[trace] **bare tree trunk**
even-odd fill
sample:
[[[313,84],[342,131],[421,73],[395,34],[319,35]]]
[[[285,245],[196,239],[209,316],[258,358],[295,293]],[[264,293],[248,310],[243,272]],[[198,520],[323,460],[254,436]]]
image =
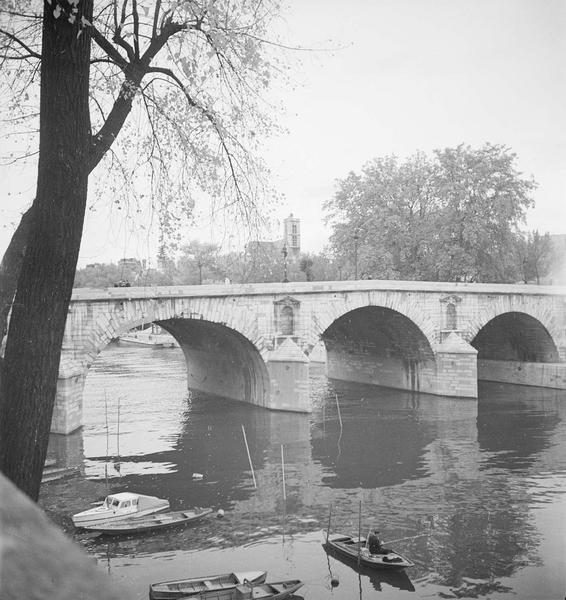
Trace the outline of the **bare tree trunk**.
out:
[[[0,399],[0,468],[14,483],[34,500],[38,498],[42,471],[46,453],[57,382],[62,342],[81,240],[87,194],[90,123],[88,103],[89,87],[90,35],[87,27],[80,30],[81,16],[92,21],[92,0],[83,0],[79,5],[79,13],[73,25],[63,14],[56,18],[54,8],[46,2],[44,6],[41,76],[40,145],[37,191],[33,206],[33,217],[13,305],[5,353]]]

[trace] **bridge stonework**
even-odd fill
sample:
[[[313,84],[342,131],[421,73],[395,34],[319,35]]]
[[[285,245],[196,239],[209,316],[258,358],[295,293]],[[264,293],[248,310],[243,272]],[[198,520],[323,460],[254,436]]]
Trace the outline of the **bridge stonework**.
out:
[[[186,358],[188,387],[275,410],[309,412],[308,354],[322,340],[326,348],[328,377],[445,396],[477,398],[477,378],[566,390],[566,288],[518,285],[377,281],[324,282],[137,288],[75,289],[69,311],[63,345],[52,431],[67,434],[82,426],[82,392],[89,367],[108,343],[136,326],[156,322],[176,337]]]

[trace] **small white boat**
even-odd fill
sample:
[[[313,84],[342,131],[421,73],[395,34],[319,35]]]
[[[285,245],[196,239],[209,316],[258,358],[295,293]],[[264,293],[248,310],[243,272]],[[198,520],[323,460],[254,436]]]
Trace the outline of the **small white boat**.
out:
[[[171,334],[154,324],[150,327],[142,330],[131,331],[118,337],[119,346],[140,346],[156,348],[166,348],[179,347],[177,340]]]
[[[83,511],[72,516],[72,520],[75,527],[91,526],[105,522],[122,519],[127,517],[130,518],[140,517],[169,509],[169,501],[151,496],[128,492],[120,492],[106,497],[102,504],[93,508]]]

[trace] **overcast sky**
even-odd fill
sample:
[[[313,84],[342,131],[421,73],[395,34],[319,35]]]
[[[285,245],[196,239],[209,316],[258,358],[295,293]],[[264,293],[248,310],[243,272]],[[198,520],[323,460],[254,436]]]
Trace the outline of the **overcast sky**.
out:
[[[287,112],[283,123],[289,132],[267,144],[274,186],[285,195],[285,202],[275,213],[282,221],[290,212],[301,219],[303,251],[320,251],[329,235],[322,224],[322,203],[333,195],[336,181],[375,157],[393,154],[403,157],[420,150],[430,154],[436,148],[453,147],[463,142],[477,148],[487,142],[507,145],[517,155],[520,171],[533,176],[540,186],[535,193],[536,207],[529,212],[527,228],[556,233],[566,233],[566,0],[317,0],[292,0],[281,24],[284,38],[292,44],[330,50],[301,53],[302,64],[293,75],[297,88],[285,91],[283,101]],[[154,259],[152,243],[139,238],[116,220],[102,231],[98,219],[88,219],[81,254],[80,263],[113,261],[125,256]],[[11,189],[11,200],[0,208],[0,218],[5,226],[0,231],[0,251],[6,247],[19,198],[33,196],[33,181],[28,177]],[[187,238],[207,238],[211,232],[205,220],[198,220],[198,228],[187,232]]]

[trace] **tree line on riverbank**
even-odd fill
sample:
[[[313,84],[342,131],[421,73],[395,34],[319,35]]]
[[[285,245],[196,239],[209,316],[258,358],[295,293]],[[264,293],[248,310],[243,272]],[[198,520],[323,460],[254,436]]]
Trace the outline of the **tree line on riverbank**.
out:
[[[320,253],[291,254],[283,248],[283,242],[250,242],[242,252],[222,253],[219,246],[194,240],[183,246],[175,258],[167,254],[166,245],[162,246],[154,269],[132,259],[119,261],[118,265],[93,264],[77,271],[74,287],[107,287],[118,281],[127,281],[133,285],[177,285],[226,282],[243,283],[261,282],[357,279],[379,279],[505,283],[552,283],[551,275],[560,278],[564,269],[564,237],[523,230],[527,211],[535,204],[531,195],[537,185],[532,178],[526,178],[516,169],[516,155],[504,146],[487,144],[476,149],[464,145],[435,151],[431,157],[419,152],[403,160],[393,156],[377,158],[365,164],[359,173],[352,172],[337,182],[335,194],[324,203],[325,217],[332,230],[327,247]]]

